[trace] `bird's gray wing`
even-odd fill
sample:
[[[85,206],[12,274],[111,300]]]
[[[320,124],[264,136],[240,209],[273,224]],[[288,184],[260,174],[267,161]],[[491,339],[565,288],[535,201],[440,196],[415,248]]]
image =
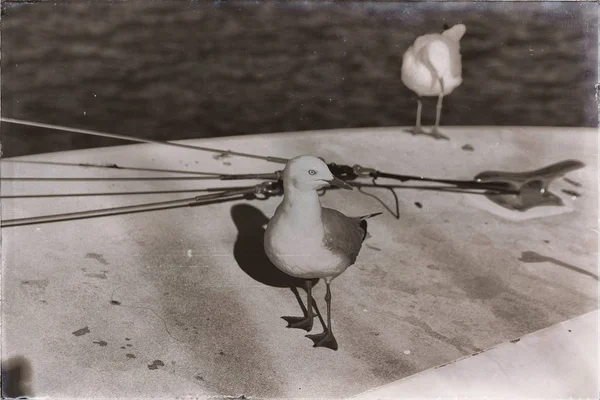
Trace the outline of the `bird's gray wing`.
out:
[[[325,246],[333,252],[347,259],[350,264],[354,263],[359,253],[363,241],[366,235],[366,222],[361,218],[354,218],[348,217],[336,210],[327,208],[322,208],[322,219],[325,232],[324,241]]]

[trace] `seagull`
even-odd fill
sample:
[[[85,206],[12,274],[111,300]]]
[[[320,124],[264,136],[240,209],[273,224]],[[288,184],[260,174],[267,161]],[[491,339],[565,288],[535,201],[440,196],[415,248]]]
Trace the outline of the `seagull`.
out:
[[[415,135],[426,134],[421,127],[422,96],[438,96],[435,125],[430,134],[437,139],[449,139],[438,131],[441,113],[443,96],[448,95],[462,83],[462,72],[460,48],[460,40],[466,32],[466,26],[462,24],[457,24],[439,34],[426,34],[418,37],[413,44],[403,55],[401,74],[401,79],[404,84],[418,95],[416,125],[410,132]]]
[[[311,285],[311,279],[324,279],[326,283],[327,323],[322,334],[307,335],[314,343],[314,347],[325,347],[337,351],[338,345],[332,331],[331,320],[331,282],[356,261],[363,241],[367,235],[367,219],[382,213],[371,214],[360,217],[349,217],[336,210],[322,207],[320,203],[317,191],[330,185],[352,191],[352,187],[342,180],[333,176],[326,164],[319,158],[311,156],[298,156],[288,162],[283,172],[284,198],[267,225],[264,244],[265,252],[273,264],[282,271],[291,276],[307,280],[307,295],[308,315],[294,320],[287,319],[291,326],[311,331],[313,321]]]

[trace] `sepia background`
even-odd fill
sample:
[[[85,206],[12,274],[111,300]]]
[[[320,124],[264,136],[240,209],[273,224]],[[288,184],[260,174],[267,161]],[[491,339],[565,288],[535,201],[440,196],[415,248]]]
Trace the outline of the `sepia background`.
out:
[[[467,32],[462,41],[464,83],[445,99],[441,125],[597,126],[595,87],[597,80],[597,4],[577,2],[561,3],[534,2],[516,3],[424,3],[200,2],[182,3],[153,1],[143,2],[88,4],[2,2],[2,116],[164,140],[321,129],[413,125],[416,98],[400,81],[401,57],[417,36],[430,32],[442,32],[444,24],[466,23]],[[3,157],[44,152],[123,144],[115,140],[70,134],[2,123]],[[424,125],[433,124],[436,100],[431,98],[424,103]]]
[[[441,185],[423,187],[424,182],[405,182],[392,191],[366,184],[358,191],[330,191],[318,200],[350,216],[383,212],[369,222],[369,234],[356,264],[334,281],[332,313],[340,350],[314,349],[302,331],[286,329],[283,316],[300,316],[301,309],[287,279],[264,254],[264,227],[280,202],[280,197],[208,203],[187,196],[250,183],[156,175],[171,171],[234,173],[270,171],[263,160],[185,152],[171,146],[128,146],[34,156],[26,160],[5,160],[1,163],[2,393],[5,397],[70,398],[343,398],[426,371],[441,374],[425,380],[421,388],[485,390],[499,397],[576,398],[598,397],[598,274],[598,131],[570,126],[597,127],[597,3],[494,2],[440,3],[151,1],[41,2],[2,2],[2,116],[163,140],[214,137],[201,145],[282,157],[311,153],[335,161],[417,176],[467,179],[493,170],[517,185],[522,177],[546,178],[566,165],[587,165],[546,186],[536,178],[524,184],[515,200],[561,200],[563,205],[514,212],[492,202],[492,194]],[[414,124],[415,97],[400,81],[401,56],[417,36],[459,23],[467,24],[462,44],[464,83],[444,101],[443,128],[451,141],[409,136],[400,129],[321,131],[332,128],[403,126]],[[1,123],[4,157],[118,144],[125,142]],[[312,294],[324,313],[326,285],[320,282]],[[426,100],[423,123],[433,124],[435,99]],[[514,175],[563,160],[572,160],[534,174]],[[460,365],[471,365],[446,387],[440,376],[455,376]],[[128,214],[131,210],[165,208],[177,203],[177,209]],[[91,210],[109,214],[97,219],[80,218]],[[270,132],[318,130],[309,134],[274,135]],[[508,349],[511,355],[497,357],[497,350]]]

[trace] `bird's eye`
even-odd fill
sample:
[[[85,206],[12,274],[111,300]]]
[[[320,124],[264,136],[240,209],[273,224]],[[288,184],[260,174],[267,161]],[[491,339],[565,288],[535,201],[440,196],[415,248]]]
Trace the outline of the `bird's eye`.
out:
[[[316,173],[316,171],[311,169],[310,171],[309,169],[308,173],[311,175],[315,175]]]

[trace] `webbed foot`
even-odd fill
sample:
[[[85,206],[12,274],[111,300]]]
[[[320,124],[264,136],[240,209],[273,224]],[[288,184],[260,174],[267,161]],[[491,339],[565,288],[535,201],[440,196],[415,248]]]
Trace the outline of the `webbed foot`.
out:
[[[405,129],[404,131],[408,133],[410,133],[414,136],[421,135],[429,135],[427,132],[422,129],[422,127],[418,126],[416,126],[409,129]]]
[[[441,133],[437,127],[434,127],[429,134],[429,135],[437,140],[449,140],[449,137]]]
[[[338,350],[338,345],[336,340],[331,330],[326,330],[319,334],[306,335],[307,338],[311,339],[314,343],[314,347],[325,347],[334,350]]]
[[[287,328],[292,328],[303,329],[308,332],[312,329],[313,325],[313,317],[301,317],[285,316],[281,318],[288,322]]]

